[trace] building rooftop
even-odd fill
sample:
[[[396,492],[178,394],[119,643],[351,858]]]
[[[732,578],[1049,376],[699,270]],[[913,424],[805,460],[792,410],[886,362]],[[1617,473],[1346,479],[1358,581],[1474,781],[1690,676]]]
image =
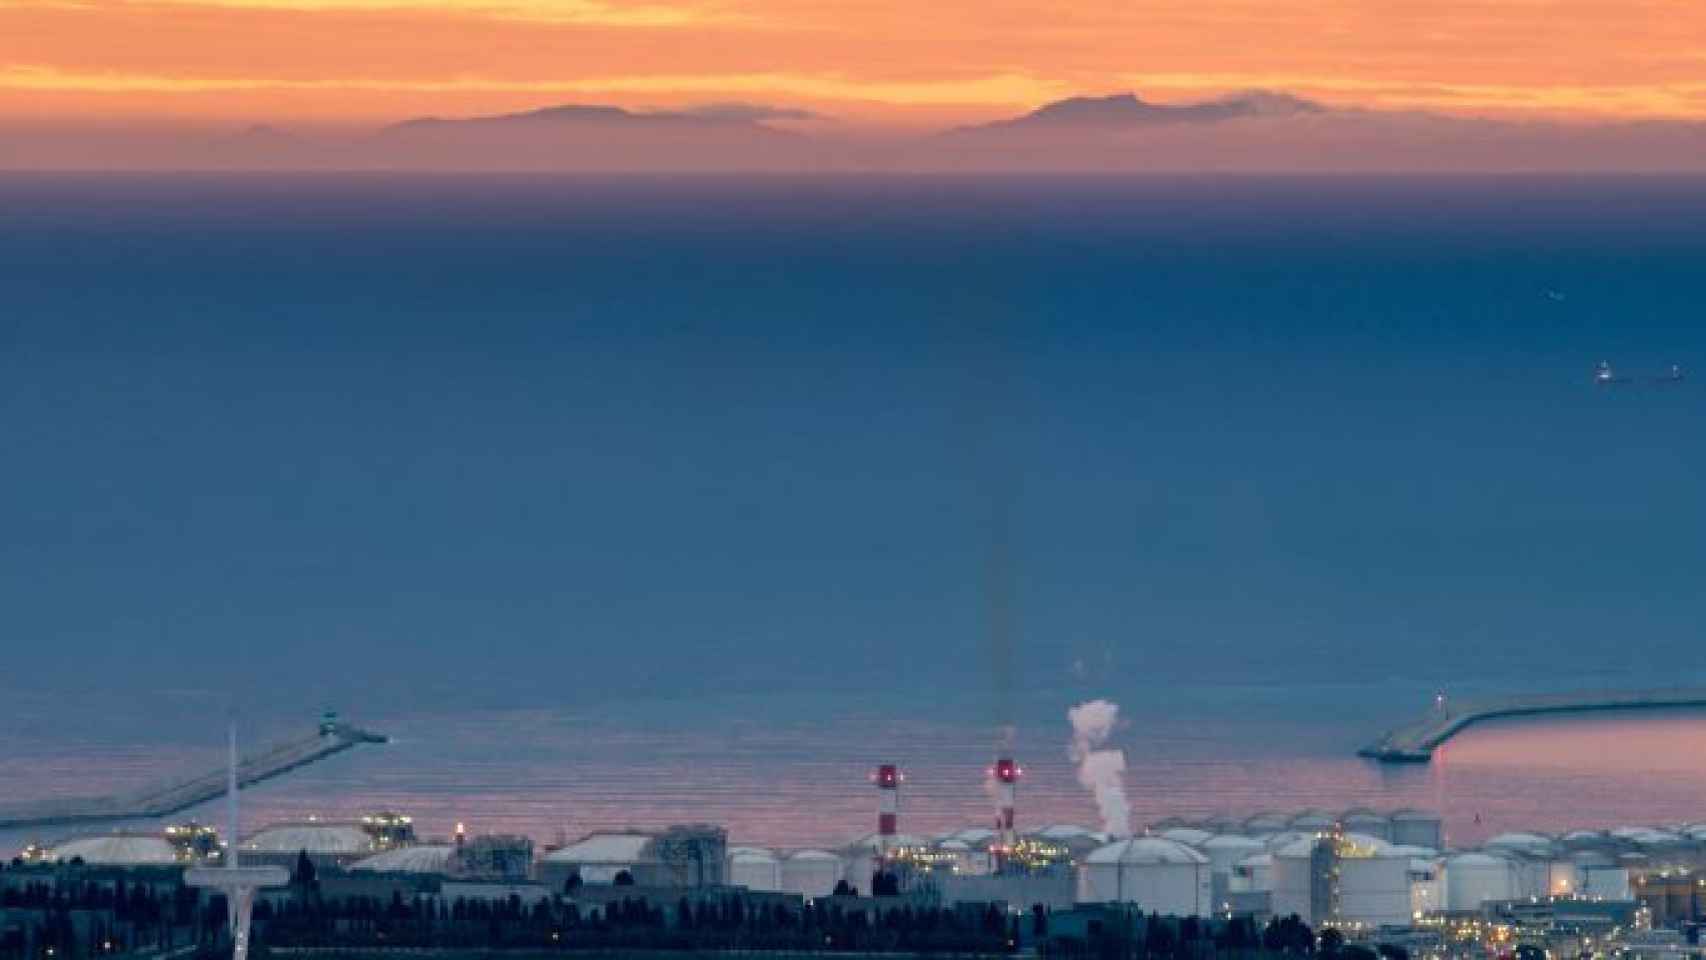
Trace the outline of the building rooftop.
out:
[[[1088,855],[1085,862],[1095,864],[1205,864],[1209,862],[1207,857],[1183,843],[1159,837],[1135,837],[1115,842],[1099,848]]]
[[[351,865],[350,869],[354,871],[432,874],[446,873],[455,853],[455,847],[448,845],[420,845],[389,850],[366,858]]]
[[[564,863],[598,863],[621,864],[630,863],[644,859],[647,848],[655,839],[653,835],[640,833],[612,833],[608,834],[594,834],[574,843],[552,852],[544,858],[547,862]]]
[[[106,865],[171,865],[179,862],[176,848],[163,838],[144,835],[105,835],[72,840],[55,847],[48,854],[47,859],[69,861],[76,857],[89,864]]]
[[[280,825],[265,828],[248,837],[241,845],[242,851],[261,853],[293,853],[304,851],[310,854],[347,855],[367,853],[373,850],[373,838],[358,826],[347,824],[325,823]]]

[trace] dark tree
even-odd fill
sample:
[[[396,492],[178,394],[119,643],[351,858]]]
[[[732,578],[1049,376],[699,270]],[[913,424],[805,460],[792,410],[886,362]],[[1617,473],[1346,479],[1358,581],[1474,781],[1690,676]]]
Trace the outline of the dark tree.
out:
[[[291,884],[305,891],[311,891],[317,888],[317,869],[304,848],[299,853],[291,877]]]

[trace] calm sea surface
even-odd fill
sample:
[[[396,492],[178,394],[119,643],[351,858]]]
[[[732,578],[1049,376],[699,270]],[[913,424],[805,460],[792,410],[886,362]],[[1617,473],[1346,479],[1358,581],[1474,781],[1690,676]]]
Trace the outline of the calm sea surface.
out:
[[[219,763],[224,718],[236,708],[250,745],[309,729],[324,706],[393,736],[248,793],[248,823],[398,808],[439,836],[455,823],[553,840],[600,828],[716,820],[740,841],[791,846],[837,842],[871,829],[875,763],[904,766],[904,828],[925,831],[988,821],[982,773],[1011,725],[1025,824],[1095,821],[1066,757],[1068,706],[1097,696],[1117,701],[1136,819],[1361,805],[1435,807],[1461,844],[1501,830],[1706,820],[1706,713],[1682,711],[1486,724],[1453,741],[1430,767],[1383,768],[1355,758],[1357,746],[1425,710],[1433,697],[1706,683],[1699,627],[1706,602],[1706,381],[1656,382],[1672,363],[1706,378],[1706,181],[1653,179],[667,180],[11,176],[0,189],[0,801],[125,791]],[[1602,359],[1631,382],[1597,391],[1588,380]]]

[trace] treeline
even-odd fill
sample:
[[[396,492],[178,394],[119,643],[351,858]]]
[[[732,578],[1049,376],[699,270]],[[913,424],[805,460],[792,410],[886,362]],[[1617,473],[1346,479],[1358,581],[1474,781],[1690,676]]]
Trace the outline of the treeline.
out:
[[[178,887],[165,896],[149,884],[130,884],[121,876],[89,878],[63,877],[55,884],[33,881],[0,889],[0,910],[5,910],[5,923],[0,924],[0,960],[90,960],[141,950],[171,950],[194,945],[211,946],[223,940],[225,921],[223,900],[204,905],[195,889]]]
[[[1091,921],[1086,935],[1041,937],[1038,951],[1048,957],[1069,960],[1280,960],[1307,957],[1317,960],[1410,960],[1407,950],[1384,945],[1377,948],[1346,944],[1340,931],[1329,927],[1317,934],[1295,914],[1272,919],[1260,926],[1248,916],[1209,920],[1141,915],[1128,922]]]
[[[403,947],[518,950],[735,950],[995,954],[1016,950],[1022,937],[1019,921],[996,909],[967,911],[908,907],[874,909],[821,900],[809,905],[747,900],[738,896],[678,901],[671,910],[642,898],[617,899],[591,911],[559,896],[526,904],[517,896],[498,901],[425,898],[404,899],[399,892],[387,902],[365,897],[326,899],[313,896],[257,905],[254,917],[256,939],[275,948],[346,948]]]

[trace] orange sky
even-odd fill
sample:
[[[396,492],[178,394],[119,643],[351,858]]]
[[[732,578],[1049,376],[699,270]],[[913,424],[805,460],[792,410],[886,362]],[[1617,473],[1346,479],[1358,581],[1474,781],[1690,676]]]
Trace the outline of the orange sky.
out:
[[[1706,3],[1694,0],[818,0],[0,0],[0,117],[11,121],[368,124],[418,115],[490,113],[572,101],[667,107],[730,100],[806,107],[862,125],[937,125],[1006,115],[1065,95],[1133,90],[1158,101],[1251,87],[1285,89],[1332,102],[1484,114],[1706,117]]]

